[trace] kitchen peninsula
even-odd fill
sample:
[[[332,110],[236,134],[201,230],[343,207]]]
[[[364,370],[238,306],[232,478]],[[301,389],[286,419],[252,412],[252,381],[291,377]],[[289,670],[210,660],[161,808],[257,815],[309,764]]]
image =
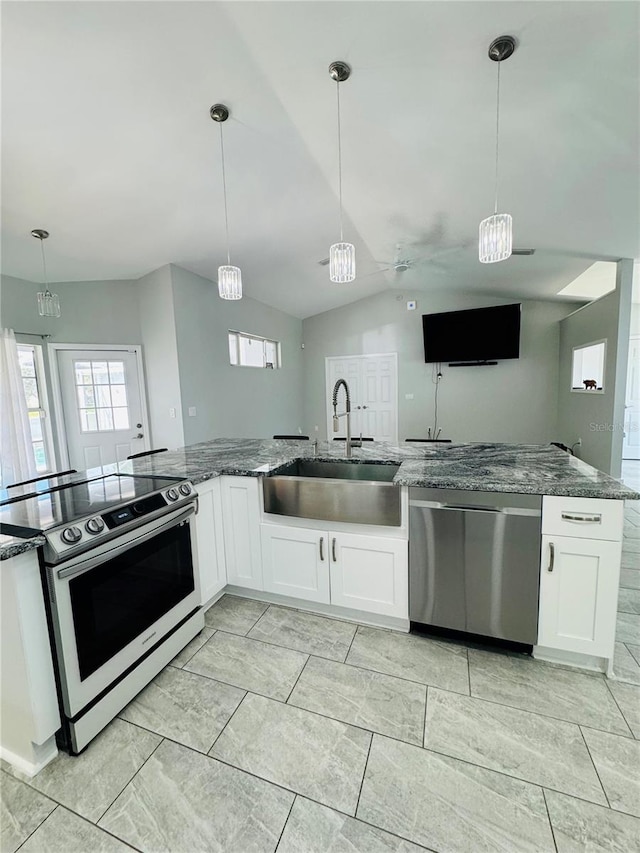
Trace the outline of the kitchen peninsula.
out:
[[[50,486],[70,486],[112,474],[188,481],[196,487],[199,506],[193,536],[202,605],[208,605],[227,592],[398,630],[409,630],[408,587],[409,488],[542,496],[542,513],[539,567],[540,590],[537,646],[532,647],[534,657],[611,672],[620,563],[623,501],[640,497],[619,482],[553,446],[490,444],[403,446],[375,443],[356,449],[348,460],[342,443],[323,442],[316,448],[308,441],[220,439],[72,475]],[[48,645],[44,602],[39,577],[38,551],[43,543],[35,518],[31,529],[19,529],[14,520],[19,502],[0,506],[4,537],[0,543],[3,603],[3,697],[12,696],[16,707],[7,715],[3,706],[2,755],[27,772],[35,772],[55,755],[54,733],[57,729],[55,686]],[[327,516],[314,517],[309,507],[299,516],[266,512],[262,486],[266,478],[287,478],[292,465],[302,461],[376,468],[394,466],[393,477],[376,477],[387,482],[348,481],[358,487],[384,486],[399,494],[399,524],[357,524]],[[20,720],[20,737],[12,739],[5,727],[8,719]],[[19,665],[5,665],[4,656],[10,654]],[[4,682],[6,678],[17,678],[21,689]],[[29,692],[36,676],[38,697]],[[338,490],[345,480],[331,481]]]

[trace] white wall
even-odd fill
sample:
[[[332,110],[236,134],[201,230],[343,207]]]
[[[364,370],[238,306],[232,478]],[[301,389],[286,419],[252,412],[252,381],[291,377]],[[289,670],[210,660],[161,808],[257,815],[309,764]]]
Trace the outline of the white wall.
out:
[[[300,320],[246,296],[238,301],[225,301],[220,299],[214,282],[172,265],[171,270],[183,415],[185,444],[190,444],[216,437],[242,437],[267,438],[277,433],[295,433],[302,424],[302,371],[301,344],[302,324]],[[273,370],[230,366],[228,339],[228,330],[247,332],[279,341],[281,345],[282,368]],[[189,407],[196,407],[196,417],[188,416]]]
[[[434,390],[431,365],[424,362],[422,314],[495,305],[518,301],[465,293],[403,292],[386,292],[303,321],[305,372],[305,427],[312,431],[317,423],[321,436],[326,434],[326,403],[324,389],[325,357],[332,356],[397,352],[399,357],[399,440],[409,437],[425,437],[434,417]],[[546,443],[557,438],[557,398],[559,331],[558,321],[576,307],[574,303],[527,301],[522,303],[521,357],[517,360],[504,360],[494,367],[450,368],[444,364],[439,394],[439,423],[443,436],[456,441],[497,441],[531,443]],[[406,302],[415,298],[418,304],[416,311],[407,311]],[[412,401],[405,399],[405,394],[414,394]]]
[[[619,261],[617,273],[616,290],[574,312],[560,323],[560,371],[558,391],[558,421],[560,440],[571,446],[581,438],[582,444],[576,453],[586,462],[616,477],[620,477],[621,467],[627,360],[631,310],[631,261]],[[604,386],[604,393],[571,392],[572,348],[603,339],[607,340]]]

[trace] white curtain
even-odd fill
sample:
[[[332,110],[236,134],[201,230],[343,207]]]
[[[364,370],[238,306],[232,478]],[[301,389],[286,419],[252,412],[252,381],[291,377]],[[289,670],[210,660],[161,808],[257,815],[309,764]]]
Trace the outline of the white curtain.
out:
[[[14,333],[11,329],[2,329],[0,333],[0,480],[2,487],[38,476],[37,472],[31,439],[26,398],[20,370],[17,346]]]

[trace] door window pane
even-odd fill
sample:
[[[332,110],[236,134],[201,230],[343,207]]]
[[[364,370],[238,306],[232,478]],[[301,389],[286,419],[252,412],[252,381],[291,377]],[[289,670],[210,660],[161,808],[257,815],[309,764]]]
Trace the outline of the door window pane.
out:
[[[46,393],[42,377],[39,372],[41,363],[38,359],[36,351],[40,349],[33,345],[18,344],[18,356],[25,401],[28,412],[29,428],[33,454],[37,472],[42,473],[50,470],[49,455],[48,447],[50,447],[48,430],[42,420],[46,413],[45,409]]]
[[[125,368],[123,360],[113,361],[79,361],[74,363],[77,391],[81,432],[110,431],[129,428],[129,419],[127,395],[125,382]]]

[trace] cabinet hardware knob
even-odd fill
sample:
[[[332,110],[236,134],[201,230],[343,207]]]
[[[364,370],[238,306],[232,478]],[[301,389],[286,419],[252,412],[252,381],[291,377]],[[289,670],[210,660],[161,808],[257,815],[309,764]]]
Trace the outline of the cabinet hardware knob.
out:
[[[550,557],[549,564],[547,570],[549,573],[553,572],[554,567],[555,555],[555,547],[553,543],[549,543],[549,551]]]

